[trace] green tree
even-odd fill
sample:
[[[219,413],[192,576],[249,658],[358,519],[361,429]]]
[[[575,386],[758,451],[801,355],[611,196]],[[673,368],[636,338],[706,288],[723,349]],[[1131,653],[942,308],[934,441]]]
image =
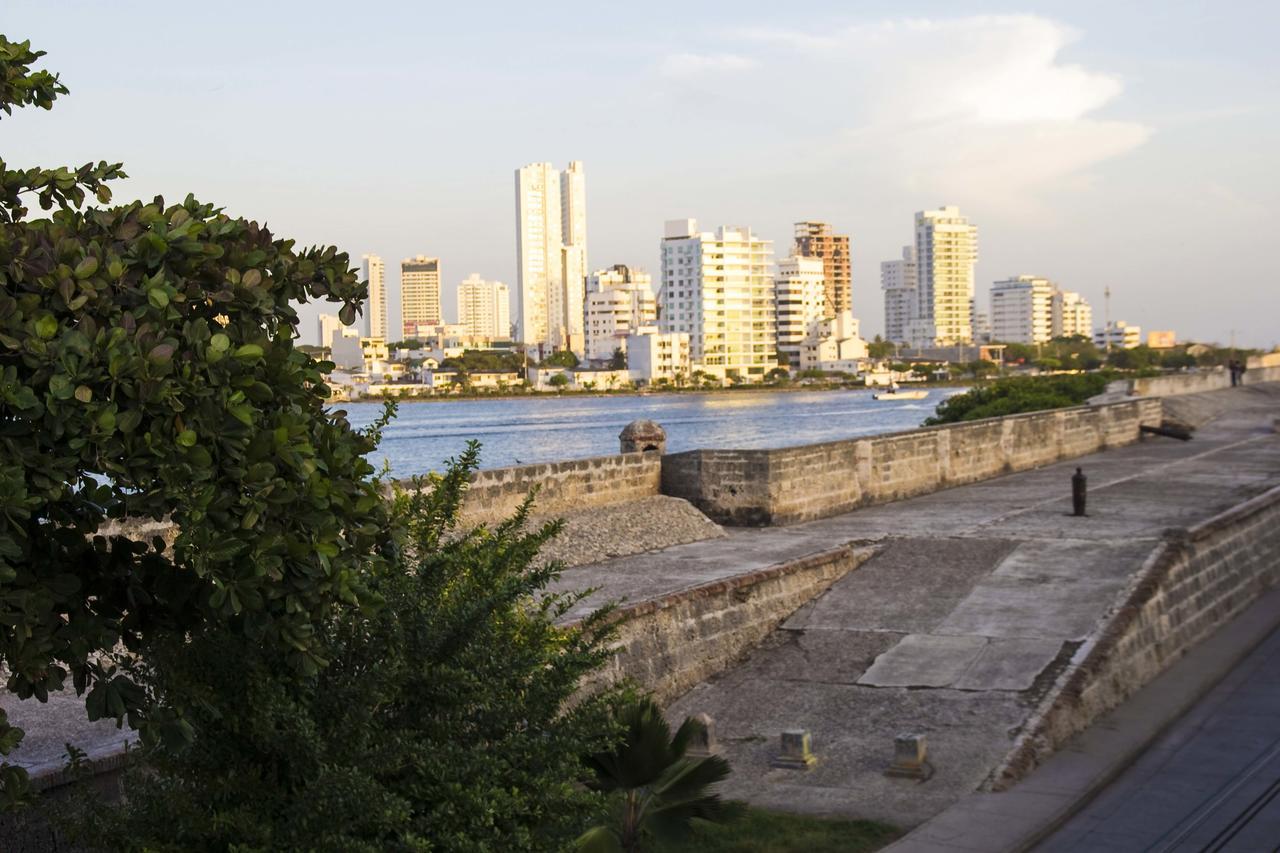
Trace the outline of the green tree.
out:
[[[1007,377],[972,388],[966,392],[948,398],[937,407],[936,414],[925,421],[925,425],[936,425],[1027,412],[1082,405],[1091,397],[1103,393],[1114,373],[1093,373],[1087,374]]]
[[[627,360],[625,351],[620,347],[615,349],[610,360],[609,367],[613,370],[623,370],[627,368]]]
[[[548,381],[551,386],[558,390],[563,390],[569,383],[569,377],[563,373],[557,373],[551,377]]]
[[[582,596],[546,592],[562,566],[536,558],[543,545],[560,530],[559,522],[528,529],[529,500],[511,520],[470,530],[458,524],[459,508],[478,459],[475,442],[443,476],[420,480],[396,496],[388,524],[396,533],[397,557],[369,581],[384,603],[377,610],[342,610],[316,628],[330,663],[312,679],[281,679],[288,665],[279,650],[233,632],[209,630],[149,648],[144,685],[162,703],[191,705],[192,745],[174,749],[162,743],[146,746],[127,781],[128,799],[118,807],[91,806],[80,818],[81,838],[98,849],[129,851],[410,851],[563,850],[604,807],[603,797],[578,783],[590,773],[584,756],[613,747],[618,729],[610,713],[612,694],[575,698],[581,680],[611,656],[610,610],[599,610],[572,628],[558,624]]]
[[[673,736],[658,706],[651,699],[641,698],[621,704],[617,713],[623,732],[621,741],[615,748],[592,755],[588,762],[595,775],[591,787],[613,795],[612,821],[589,830],[577,840],[580,853],[640,853],[648,839],[674,839],[688,834],[695,819],[722,823],[735,817],[740,810],[709,790],[729,775],[729,763],[719,756],[690,757],[685,754],[694,737],[705,732],[702,722],[688,717]]]
[[[895,354],[896,345],[892,342],[883,340],[880,335],[876,335],[873,341],[868,344],[868,354],[870,358],[877,359],[892,358]]]
[[[542,361],[540,366],[547,367],[575,368],[579,365],[579,361],[576,355],[570,350],[560,350],[551,354]]]
[[[0,160],[0,484],[0,656],[13,694],[42,701],[70,679],[92,718],[126,719],[148,737],[189,733],[181,707],[154,713],[136,679],[135,653],[152,637],[218,627],[279,654],[299,674],[315,673],[324,662],[313,638],[336,604],[368,601],[362,574],[382,549],[385,511],[366,456],[376,437],[352,429],[342,412],[326,412],[325,367],[297,349],[297,303],[315,299],[338,302],[343,322],[352,322],[366,291],[345,255],[329,247],[299,251],[255,222],[233,218],[189,196],[177,206],[162,201],[82,208],[88,194],[104,206],[111,200],[110,181],[125,176],[119,164],[13,169]],[[0,36],[0,110],[32,105],[48,109],[67,90],[55,75],[30,67],[44,54]],[[178,531],[175,543],[135,541],[103,524],[127,519],[170,519]],[[9,804],[23,792],[24,774],[7,764],[0,772],[0,792]],[[0,713],[0,754],[8,754],[22,736]],[[25,205],[32,196],[52,215],[34,219]]]

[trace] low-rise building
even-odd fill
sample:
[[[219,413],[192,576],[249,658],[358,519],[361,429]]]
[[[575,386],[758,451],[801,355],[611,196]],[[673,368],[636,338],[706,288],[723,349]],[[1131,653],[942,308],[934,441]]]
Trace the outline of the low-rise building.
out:
[[[659,333],[655,329],[649,328],[628,337],[626,350],[628,369],[634,382],[643,385],[652,385],[662,381],[675,383],[687,380],[692,374],[690,339],[687,333]]]
[[[1169,330],[1148,331],[1147,338],[1147,346],[1153,349],[1168,349],[1176,346],[1176,335],[1174,331]]]
[[[815,369],[836,372],[858,373],[864,371],[869,348],[859,334],[859,321],[846,311],[834,317],[824,318],[813,324],[802,344],[798,368],[802,370]]]
[[[1141,326],[1130,325],[1123,321],[1115,321],[1108,325],[1094,331],[1094,342],[1097,347],[1104,348],[1108,346],[1129,349],[1138,347],[1142,343]]]
[[[627,337],[642,327],[654,325],[657,321],[657,300],[652,287],[651,277],[647,272],[620,264],[593,273],[586,278],[585,328],[587,360],[607,361],[619,350],[625,351]]]

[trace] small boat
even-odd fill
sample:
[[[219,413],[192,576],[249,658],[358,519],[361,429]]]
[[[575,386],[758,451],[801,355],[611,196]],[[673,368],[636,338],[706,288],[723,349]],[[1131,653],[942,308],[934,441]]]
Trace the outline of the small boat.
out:
[[[873,393],[873,399],[878,400],[921,400],[927,397],[929,392],[926,390],[899,390],[895,387],[891,387],[888,391]]]

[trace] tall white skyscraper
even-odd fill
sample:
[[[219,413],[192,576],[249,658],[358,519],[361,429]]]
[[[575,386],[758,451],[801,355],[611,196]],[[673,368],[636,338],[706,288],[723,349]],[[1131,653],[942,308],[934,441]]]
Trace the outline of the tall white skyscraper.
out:
[[[918,275],[915,248],[910,245],[902,248],[902,259],[881,262],[881,283],[884,297],[885,327],[884,339],[891,342],[908,343],[910,324],[917,314],[917,299]]]
[[[585,325],[587,358],[593,360],[608,360],[619,350],[626,351],[628,336],[636,334],[640,328],[655,326],[657,319],[657,303],[650,276],[647,272],[622,265],[615,265],[610,268],[594,272],[587,277],[586,288]]]
[[[368,300],[366,305],[363,326],[366,336],[386,340],[388,336],[389,326],[387,312],[387,305],[385,279],[385,264],[379,255],[365,253],[362,257],[362,273],[368,284]]]
[[[696,219],[668,220],[662,245],[662,288],[659,296],[661,332],[688,334],[693,367],[719,377],[744,381],[760,381],[776,364],[776,314],[771,268],[772,241],[760,240],[746,227],[722,227],[713,232],[698,232]]]
[[[414,258],[404,259],[401,264],[401,288],[402,330],[403,340],[416,338],[418,326],[434,326],[442,324],[440,278],[440,263],[438,258],[419,255]]]
[[[918,302],[916,316],[909,334],[914,344],[925,346],[943,346],[973,342],[972,318],[974,291],[974,269],[977,259],[977,229],[952,205],[940,209],[917,212],[915,219],[915,245],[917,260]]]
[[[780,362],[785,358],[787,365],[793,369],[800,369],[801,355],[805,341],[818,322],[826,316],[827,290],[824,259],[819,257],[792,256],[779,261],[775,284],[776,323],[778,357]]]
[[[1035,344],[1049,341],[1052,336],[1052,304],[1055,288],[1051,282],[1044,278],[1028,275],[1023,275],[993,283],[990,292],[991,316],[991,336],[994,341],[1005,343]]]
[[[517,284],[517,336],[522,343],[541,346],[544,350],[569,349],[584,357],[583,308],[587,262],[586,235],[585,178],[582,162],[573,160],[562,174],[548,163],[530,164],[516,170],[518,279]]]
[[[511,333],[509,288],[501,282],[483,280],[478,274],[474,273],[457,286],[458,306],[458,323],[466,328],[468,335],[495,340],[508,340]]]

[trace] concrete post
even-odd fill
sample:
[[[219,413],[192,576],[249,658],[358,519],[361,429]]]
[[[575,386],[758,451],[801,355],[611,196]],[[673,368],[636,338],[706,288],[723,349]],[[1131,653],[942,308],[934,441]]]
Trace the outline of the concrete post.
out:
[[[807,730],[799,729],[791,729],[782,731],[781,738],[781,752],[771,760],[771,766],[779,768],[807,770],[816,764],[818,759],[811,751],[811,736]]]

